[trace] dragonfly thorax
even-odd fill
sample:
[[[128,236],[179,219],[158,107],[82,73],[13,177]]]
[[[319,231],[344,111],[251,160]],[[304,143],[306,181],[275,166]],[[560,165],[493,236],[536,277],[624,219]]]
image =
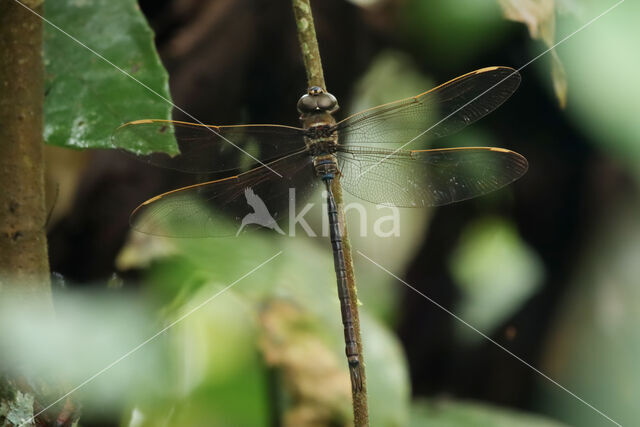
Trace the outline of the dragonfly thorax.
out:
[[[337,105],[333,97],[329,105],[319,107],[314,103],[319,99],[309,99],[322,95],[328,95],[319,88],[311,88],[309,94],[302,98],[298,106],[299,111],[303,113],[301,117],[305,131],[305,135],[304,139],[309,153],[313,158],[313,163],[316,174],[323,179],[333,179],[338,173],[338,168],[336,159],[334,154],[337,150],[338,136],[335,127],[336,122],[331,113],[336,109]],[[307,101],[314,105],[306,106],[304,101]]]
[[[306,137],[312,140],[327,139],[335,139],[336,133],[334,124],[322,123],[312,125],[306,129]]]
[[[324,123],[317,124],[306,129],[305,142],[311,155],[316,156],[324,154],[330,154],[336,152],[337,142],[337,133],[332,125]]]

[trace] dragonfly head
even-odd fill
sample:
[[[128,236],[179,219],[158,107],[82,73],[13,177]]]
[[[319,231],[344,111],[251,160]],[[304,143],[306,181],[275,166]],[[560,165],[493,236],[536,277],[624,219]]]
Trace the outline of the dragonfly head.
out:
[[[304,116],[316,113],[327,113],[331,114],[338,110],[339,108],[337,100],[334,96],[318,86],[313,86],[308,89],[307,94],[303,95],[298,102],[297,107],[300,114]]]

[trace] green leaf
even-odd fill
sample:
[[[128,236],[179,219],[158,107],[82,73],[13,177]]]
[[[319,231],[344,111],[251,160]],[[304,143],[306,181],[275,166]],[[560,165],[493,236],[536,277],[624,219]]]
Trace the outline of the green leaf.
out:
[[[367,307],[363,306],[360,310],[361,327],[367,378],[367,383],[370,418],[375,421],[375,425],[392,426],[406,426],[410,417],[410,390],[408,366],[400,340],[386,327],[368,315]],[[338,329],[334,334],[340,334]]]
[[[45,2],[45,17],[80,42],[75,41],[61,31],[50,25],[45,25],[44,50],[46,74],[45,122],[44,135],[46,142],[53,145],[76,148],[109,148],[112,132],[124,122],[144,118],[170,119],[171,107],[167,73],[162,66],[155,50],[152,33],[135,0],[112,1],[108,0],[58,0]],[[175,139],[168,132],[163,139],[155,139],[145,146],[137,144],[135,148],[142,152],[159,151],[175,152]],[[111,65],[89,49],[105,57]],[[123,71],[138,80],[130,78]]]
[[[608,212],[590,232],[589,238],[581,247],[559,305],[544,350],[541,370],[593,406],[602,413],[596,412],[542,379],[538,380],[538,396],[535,400],[542,409],[575,426],[612,425],[602,414],[613,419],[619,425],[637,425],[640,413],[637,402],[640,391],[640,338],[637,332],[640,321],[640,288],[638,284],[640,269],[638,258],[640,251],[639,195],[637,191],[629,194],[625,200],[607,206]]]
[[[618,163],[624,166],[640,181],[640,145],[637,140],[640,130],[640,122],[638,118],[638,100],[640,96],[640,81],[637,76],[640,65],[640,56],[631,52],[637,51],[637,41],[640,37],[640,29],[635,18],[640,15],[640,2],[632,2],[626,1],[596,21],[593,28],[587,28],[561,46],[560,53],[563,58],[568,80],[575,89],[570,92],[567,112],[576,127],[602,152],[610,156]],[[558,21],[558,34],[569,35],[581,25],[597,17],[616,2],[580,2],[580,20],[568,19]],[[540,72],[544,72],[541,68],[545,65],[538,64]]]
[[[292,391],[292,384],[308,384],[319,374],[323,386],[301,387],[317,413],[334,415],[340,420],[350,415],[349,399],[350,395],[349,376],[344,351],[343,332],[330,243],[327,238],[317,243],[302,237],[284,238],[255,231],[233,238],[205,239],[168,239],[146,237],[159,242],[167,239],[174,247],[174,254],[168,258],[167,251],[158,251],[146,280],[148,292],[167,302],[164,313],[171,318],[178,318],[204,299],[215,295],[229,285],[234,284],[175,329],[193,337],[188,345],[183,341],[176,341],[175,353],[189,359],[178,365],[187,367],[184,382],[191,385],[196,378],[199,385],[188,391],[186,402],[193,398],[196,403],[177,412],[182,418],[174,425],[190,425],[187,419],[189,412],[199,414],[200,419],[218,419],[227,410],[210,404],[223,399],[228,408],[246,407],[250,404],[259,409],[267,387],[260,388],[246,379],[267,365],[281,376],[284,386],[277,389],[285,396]],[[407,425],[410,392],[407,366],[401,345],[389,329],[370,316],[368,298],[363,298],[360,313],[368,379],[371,416],[382,425]],[[132,239],[125,250],[136,259],[131,252],[154,251],[148,243]],[[285,413],[301,415],[298,402],[284,401]],[[236,425],[257,425],[256,421],[234,419]],[[281,255],[249,274],[257,266],[281,251]],[[259,350],[264,360],[248,359],[247,355],[255,354]],[[200,311],[210,314],[200,326],[196,323],[203,315]],[[213,386],[225,378],[228,388]],[[206,333],[197,332],[198,328],[206,328]],[[246,340],[253,339],[254,349]]]
[[[61,396],[58,386],[58,378],[64,378],[65,383],[77,385],[105,367],[105,375],[98,375],[74,393],[74,399],[81,401],[83,414],[103,414],[119,410],[131,395],[148,394],[161,395],[173,381],[169,367],[171,362],[167,357],[167,333],[154,338],[141,347],[136,348],[163,327],[151,313],[151,308],[146,301],[123,289],[97,292],[98,284],[91,292],[61,292],[56,295],[56,316],[54,321],[41,310],[19,303],[11,297],[0,299],[0,347],[2,351],[3,366],[9,368],[8,375],[12,377],[26,376],[33,389],[37,391],[38,402],[53,402]],[[17,395],[8,404],[16,419],[27,418],[33,414],[24,414],[27,409],[33,407],[33,399],[30,406],[26,396]],[[57,348],[52,352],[33,351],[40,348]],[[56,406],[59,410],[65,403],[60,402]]]
[[[498,5],[495,1],[462,0],[434,1],[409,0],[400,17],[399,33],[412,45],[416,52],[420,52],[427,58],[437,58],[439,67],[459,68],[469,62],[471,58],[476,58],[480,64],[484,61],[483,54],[499,43],[509,28],[501,17]],[[484,64],[487,66],[500,64]]]
[[[505,427],[509,426],[530,427],[560,427],[564,424],[542,417],[482,404],[467,402],[457,402],[445,400],[433,400],[431,401],[417,401],[413,406],[411,426],[452,427],[481,426],[490,427]]]
[[[460,242],[449,263],[451,272],[462,294],[462,299],[456,308],[456,312],[467,321],[487,333],[491,333],[500,323],[517,311],[520,306],[539,290],[544,276],[544,271],[542,262],[537,255],[520,237],[514,225],[503,219],[490,217],[477,220],[469,225],[462,234]],[[461,340],[472,342],[479,340],[480,336],[462,324],[457,331]]]

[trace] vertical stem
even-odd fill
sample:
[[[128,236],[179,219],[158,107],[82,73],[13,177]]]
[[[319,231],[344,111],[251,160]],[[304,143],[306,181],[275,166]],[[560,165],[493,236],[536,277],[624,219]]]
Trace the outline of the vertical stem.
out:
[[[46,214],[44,190],[43,121],[44,87],[44,71],[42,54],[43,42],[43,28],[41,19],[25,7],[29,7],[42,14],[42,0],[22,0],[24,6],[13,0],[0,0],[0,304],[8,304],[21,310],[30,309],[46,318],[53,317],[47,244],[45,228]],[[35,398],[49,388],[42,380],[35,390],[31,388],[29,379],[14,373],[2,372],[0,376],[0,403],[19,407],[24,404],[17,400],[18,393]]]
[[[350,243],[344,218],[342,190],[338,179],[334,179],[332,185],[333,195],[338,208],[338,214],[342,230],[343,246],[347,279],[347,283],[351,305],[351,311],[362,368],[362,390],[358,391],[352,387],[352,393],[354,417],[354,426],[359,427],[369,425],[368,414],[366,380],[359,319],[357,291]],[[313,18],[309,0],[292,0],[299,41],[307,75],[308,86],[317,86],[326,89]]]
[[[43,126],[44,76],[42,53],[43,28],[41,19],[13,0],[0,0],[0,96],[0,293],[10,289],[26,302],[51,305],[47,243],[45,230],[46,214],[44,191]],[[36,11],[42,13],[42,1],[24,3],[36,3]]]
[[[12,0],[0,0],[0,95],[0,189],[0,279],[0,289],[10,286],[26,301],[51,305],[47,244],[45,228],[46,216],[44,192],[43,126],[44,74],[42,55],[42,21],[24,7]],[[42,1],[31,2],[41,14]]]
[[[309,0],[292,0],[299,42],[307,75],[308,87],[317,86],[326,89],[321,60],[311,8]]]

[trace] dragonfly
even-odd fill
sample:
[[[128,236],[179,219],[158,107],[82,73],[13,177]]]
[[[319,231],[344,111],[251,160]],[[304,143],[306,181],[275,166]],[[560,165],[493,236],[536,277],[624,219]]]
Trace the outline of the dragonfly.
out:
[[[319,188],[326,190],[326,204],[345,341],[345,349],[353,390],[362,391],[362,366],[354,328],[346,274],[342,231],[332,185],[335,180],[351,195],[372,203],[398,207],[419,207],[440,206],[477,197],[502,188],[525,174],[529,165],[525,157],[508,149],[489,147],[413,149],[427,141],[453,134],[495,110],[515,92],[522,78],[513,68],[496,66],[484,68],[465,74],[418,95],[374,107],[336,121],[337,99],[321,87],[311,87],[299,100],[297,106],[302,127],[267,124],[226,126],[212,126],[178,121],[149,119],[133,121],[120,126],[114,134],[114,145],[130,149],[150,140],[168,137],[177,139],[179,152],[173,154],[155,153],[140,156],[145,162],[190,173],[205,174],[229,171],[230,176],[172,190],[143,202],[131,215],[131,227],[145,233],[174,237],[204,237],[228,235],[229,230],[244,228],[248,214],[262,219],[254,223],[282,232],[278,225],[290,212],[290,206],[299,204]]]

